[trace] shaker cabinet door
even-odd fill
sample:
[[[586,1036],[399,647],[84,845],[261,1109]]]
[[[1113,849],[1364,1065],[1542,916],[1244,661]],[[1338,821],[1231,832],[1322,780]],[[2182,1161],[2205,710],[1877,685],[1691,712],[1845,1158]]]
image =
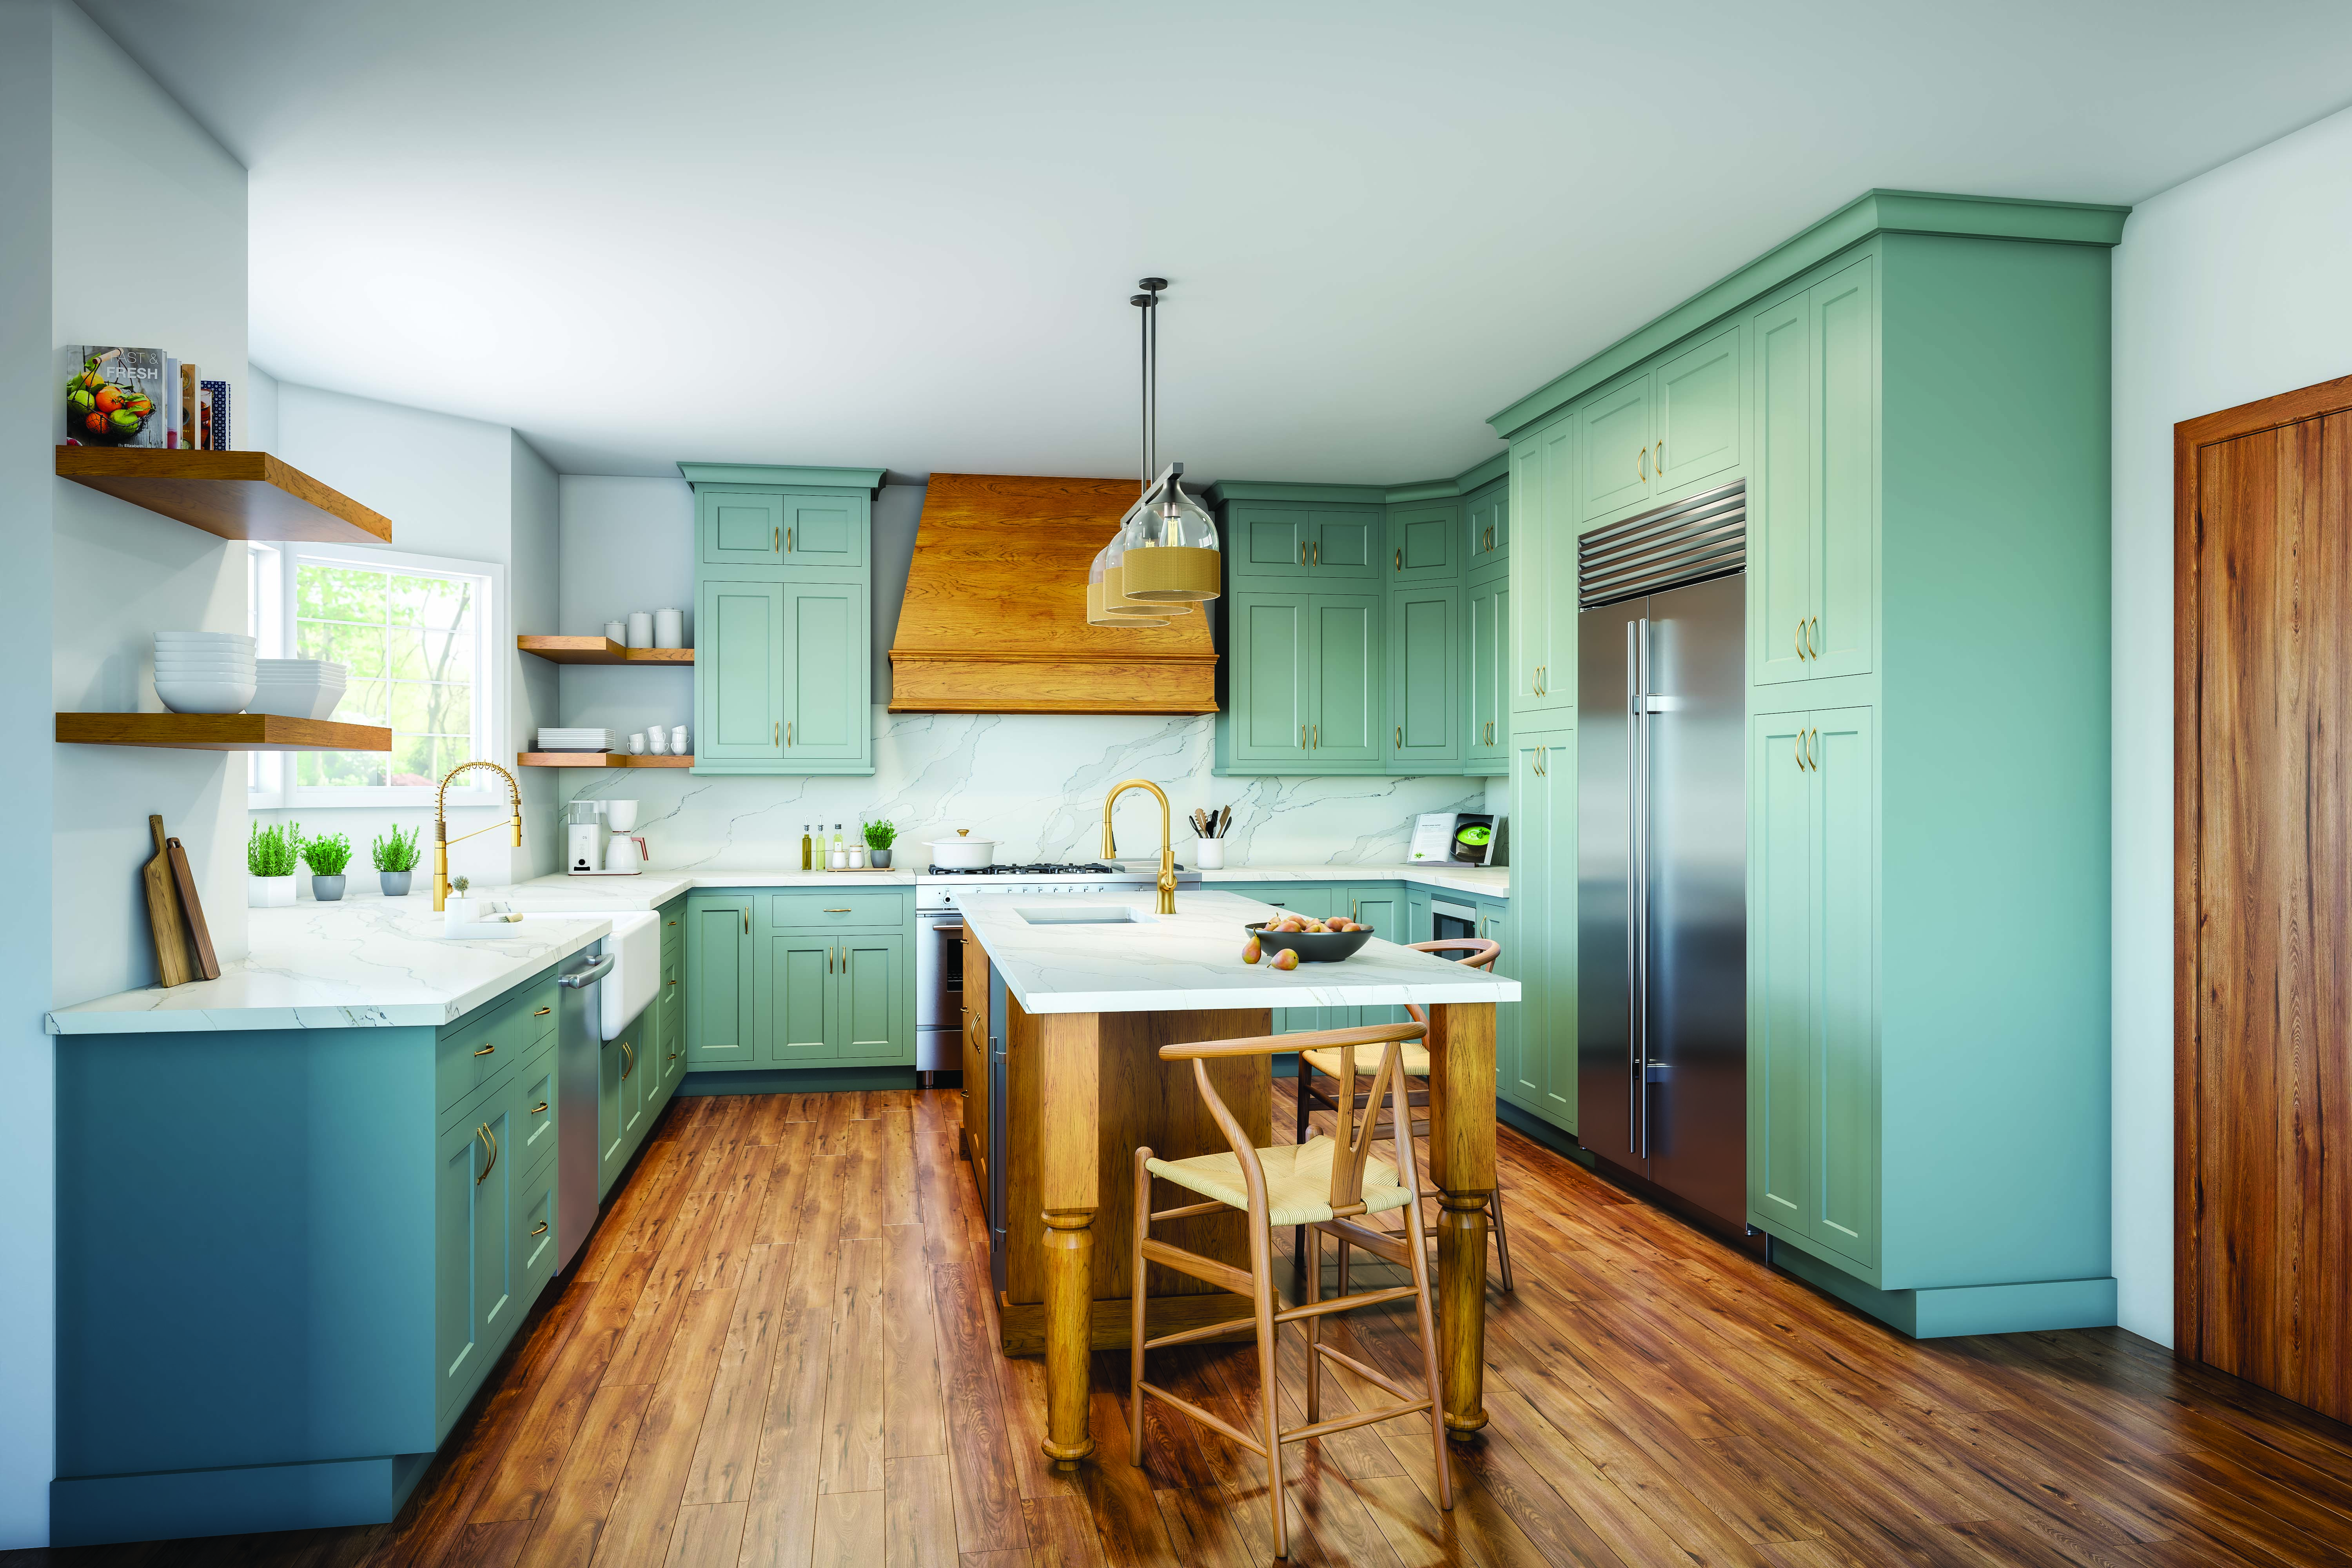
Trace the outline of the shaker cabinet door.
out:
[[[1875,637],[1876,576],[1877,317],[1874,302],[1874,261],[1866,258],[1811,288],[1808,299],[1816,390],[1811,408],[1818,437],[1813,446],[1816,523],[1813,539],[1812,675],[1819,679],[1866,673],[1872,668]]]
[[[833,1032],[843,1058],[888,1059],[910,1053],[912,1043],[907,1037],[902,997],[908,958],[903,933],[845,935],[837,940]]]
[[[1304,593],[1237,595],[1231,608],[1230,650],[1232,756],[1236,763],[1295,763],[1302,773],[1310,750],[1316,644],[1313,636],[1312,596]]]
[[[1583,483],[1580,521],[1594,521],[1637,505],[1652,495],[1654,480],[1653,463],[1652,378],[1645,372],[1586,400],[1576,417],[1583,433]]]
[[[1317,595],[1311,604],[1313,694],[1309,717],[1310,761],[1325,764],[1348,762],[1381,763],[1387,746],[1382,724],[1383,708],[1381,599],[1378,595]]]
[[[1809,679],[1812,669],[1807,644],[1812,614],[1813,461],[1811,450],[1812,344],[1807,298],[1801,294],[1759,313],[1751,321],[1755,359],[1754,454],[1748,485],[1748,539],[1749,587],[1748,668],[1751,683],[1761,685]]]
[[[1748,1047],[1748,1187],[1750,1214],[1804,1237],[1811,1234],[1814,1119],[1812,1019],[1813,915],[1812,868],[1814,791],[1805,749],[1811,726],[1809,713],[1758,716],[1751,721],[1748,773],[1749,806]]]
[[[786,726],[782,754],[787,761],[854,760],[866,755],[870,727],[869,592],[864,584],[795,584],[782,585],[787,699],[782,714]]]
[[[1736,321],[1662,363],[1655,372],[1655,425],[1651,459],[1652,487],[1661,500],[1675,499],[1670,493],[1722,473],[1739,463],[1742,440],[1742,327]]]
[[[781,560],[784,515],[783,497],[776,491],[725,487],[699,487],[697,495],[699,560],[706,565],[773,565]]]
[[[1819,1122],[1815,1136],[1817,1203],[1809,1231],[1813,1239],[1865,1266],[1877,1264],[1879,1173],[1875,984],[1875,791],[1873,711],[1867,708],[1817,710],[1811,715],[1814,805],[1813,823],[1815,991],[1811,1019]]]
[[[785,1067],[834,1059],[841,1053],[828,1028],[828,1013],[840,946],[830,932],[769,937],[766,962],[761,967],[759,1016],[765,1022],[769,1038],[761,1058],[768,1066]]]
[[[686,961],[688,987],[692,994],[687,1015],[688,1057],[695,1068],[744,1067],[754,1064],[751,896],[695,894],[689,899],[687,915]]]
[[[1390,733],[1386,759],[1390,772],[1429,774],[1456,773],[1462,765],[1463,745],[1460,609],[1463,589],[1452,584],[1393,589],[1389,596],[1389,620],[1386,655],[1389,671]]]
[[[805,567],[835,567],[851,570],[864,569],[867,563],[867,543],[870,532],[869,499],[866,495],[823,496],[787,492],[781,498],[785,532],[782,560],[786,564]]]
[[[697,756],[709,760],[775,759],[782,755],[785,700],[785,590],[782,584],[714,580],[702,583],[698,599],[696,686],[698,697]]]

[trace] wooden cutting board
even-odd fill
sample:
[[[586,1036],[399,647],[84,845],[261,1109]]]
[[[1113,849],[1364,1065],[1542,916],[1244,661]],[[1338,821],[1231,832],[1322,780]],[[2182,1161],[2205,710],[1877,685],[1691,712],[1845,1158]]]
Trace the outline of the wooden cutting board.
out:
[[[155,854],[142,868],[142,882],[159,966],[159,984],[167,987],[176,986],[195,977],[187,927],[182,916],[181,904],[162,817],[152,814],[149,819]]]
[[[201,978],[208,980],[220,978],[221,971],[209,933],[183,842],[174,837],[165,842],[185,922],[185,929],[194,950],[196,972]]]

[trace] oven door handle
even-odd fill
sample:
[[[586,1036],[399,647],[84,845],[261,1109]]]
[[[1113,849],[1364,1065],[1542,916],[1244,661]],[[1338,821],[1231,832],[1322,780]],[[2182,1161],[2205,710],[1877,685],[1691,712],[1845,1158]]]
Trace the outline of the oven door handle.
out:
[[[934,928],[938,934],[943,937],[952,937],[959,941],[964,940],[966,928],[961,924],[948,925],[940,924]]]

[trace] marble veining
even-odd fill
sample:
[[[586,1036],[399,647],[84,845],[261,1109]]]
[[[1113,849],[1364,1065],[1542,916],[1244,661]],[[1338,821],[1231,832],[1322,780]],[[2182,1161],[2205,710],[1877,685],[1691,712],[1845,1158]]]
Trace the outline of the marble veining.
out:
[[[1036,900],[1015,893],[972,892],[959,899],[969,934],[980,942],[1006,988],[1032,1013],[1080,1013],[1517,1001],[1520,983],[1375,939],[1344,963],[1303,964],[1289,973],[1242,963],[1245,922],[1272,915],[1269,906],[1233,893],[1202,889],[1179,891],[1173,916],[1152,913],[1153,894],[1070,895],[1052,901],[1057,914],[1083,906],[1133,909],[1144,918],[1103,924],[1029,924],[1018,912]]]
[[[1413,816],[1425,812],[1485,809],[1486,781],[1454,777],[1214,777],[1212,720],[1144,715],[894,714],[875,708],[877,772],[872,777],[699,775],[677,770],[582,770],[562,774],[572,798],[635,798],[642,803],[638,826],[656,869],[698,871],[797,866],[803,823],[854,834],[862,819],[891,819],[900,831],[894,853],[901,868],[919,869],[929,859],[924,842],[962,827],[999,841],[995,858],[1005,863],[1094,859],[1099,854],[1102,801],[1111,785],[1128,777],[1148,777],[1167,790],[1176,812],[1179,858],[1191,861],[1183,814],[1195,806],[1232,805],[1235,822],[1226,840],[1228,860],[1245,863],[1254,854],[1328,867],[1403,864]],[[1129,857],[1157,850],[1159,826],[1149,801],[1123,800],[1118,816],[1119,849]]]
[[[131,991],[55,1010],[47,1016],[48,1032],[60,1035],[440,1026],[458,1018],[610,933],[610,922],[589,914],[578,920],[536,919],[516,926],[516,937],[454,940],[440,936],[444,921],[426,900],[377,899],[248,911],[249,958],[227,966],[217,980]]]

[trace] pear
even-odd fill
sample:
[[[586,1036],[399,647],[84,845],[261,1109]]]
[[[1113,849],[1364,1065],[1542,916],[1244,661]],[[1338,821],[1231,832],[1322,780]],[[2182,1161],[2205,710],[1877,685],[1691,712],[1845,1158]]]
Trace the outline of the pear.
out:
[[[1284,949],[1274,957],[1271,963],[1274,969],[1283,971],[1292,971],[1297,968],[1299,961],[1296,949]]]
[[[1254,935],[1245,944],[1242,953],[1242,961],[1246,964],[1256,964],[1261,961],[1262,950],[1259,940]]]

